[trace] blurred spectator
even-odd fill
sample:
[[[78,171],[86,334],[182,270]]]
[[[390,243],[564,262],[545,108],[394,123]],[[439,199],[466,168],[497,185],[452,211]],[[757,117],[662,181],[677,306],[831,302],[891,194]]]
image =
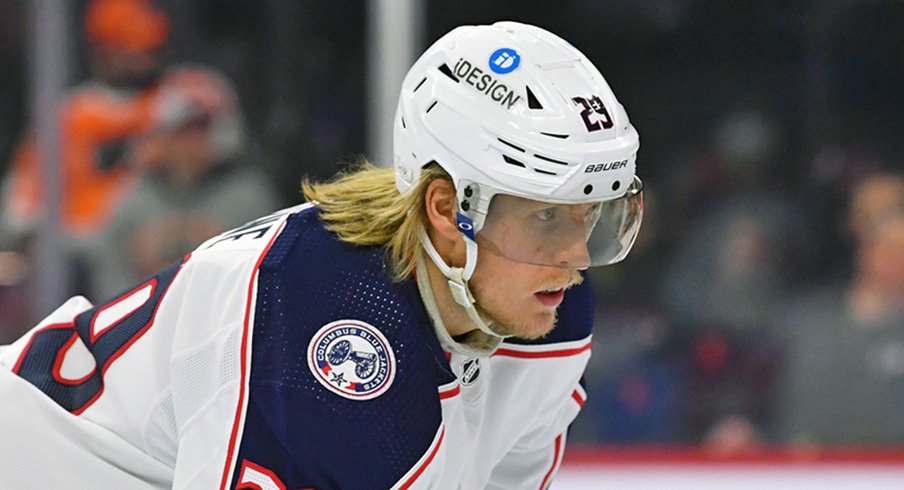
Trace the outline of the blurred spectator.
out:
[[[104,224],[115,204],[131,185],[130,162],[130,156],[130,137],[147,125],[156,82],[163,69],[163,50],[169,34],[169,19],[148,0],[93,0],[86,9],[84,25],[89,47],[92,79],[75,87],[67,96],[60,109],[61,161],[63,196],[60,213],[63,227],[71,239],[80,239],[98,231]],[[35,140],[32,134],[23,143],[15,154],[11,172],[4,186],[2,223],[9,232],[18,236],[27,236],[44,214],[43,179]]]
[[[688,374],[685,403],[688,429],[694,441],[723,441],[721,425],[737,419],[761,423],[767,412],[780,360],[780,350],[768,327],[770,320],[807,266],[806,253],[809,234],[805,232],[808,217],[792,193],[784,192],[784,183],[772,173],[781,159],[783,138],[778,126],[769,118],[755,110],[729,114],[717,128],[703,164],[713,172],[707,175],[711,187],[685,199],[709,201],[708,206],[691,205],[685,208],[690,214],[685,232],[675,235],[676,245],[663,274],[662,302],[682,344]]]
[[[847,228],[856,242],[860,245],[871,240],[886,221],[891,217],[904,212],[904,177],[889,173],[875,173],[864,178],[855,186],[850,199],[850,207],[847,218]]]
[[[863,444],[904,445],[904,424],[900,423],[904,407],[904,178],[890,174],[877,174],[866,178],[854,188],[848,216],[855,242],[852,277],[807,292],[793,302],[776,326],[786,335],[787,365],[781,377],[782,382],[770,427],[770,435],[779,442],[826,444]]]
[[[661,170],[661,182],[657,187],[663,200],[663,211],[669,213],[665,220],[681,226],[693,226],[695,219],[720,207],[722,201],[744,193],[779,189],[790,184],[788,177],[781,179],[774,178],[786,156],[786,145],[785,134],[779,120],[758,105],[735,110],[731,110],[709,122],[710,127],[706,134],[679,147],[668,157],[669,161]],[[678,236],[684,236],[688,233],[680,232]]]
[[[774,310],[791,284],[787,266],[797,259],[794,241],[803,226],[802,221],[788,203],[783,203],[780,197],[762,194],[743,196],[727,200],[718,208],[702,217],[683,239],[670,267],[665,276],[666,302],[677,321],[694,328],[713,326],[739,332],[751,332],[770,319]]]
[[[200,67],[185,66],[175,68],[163,76],[153,110],[153,126],[149,132],[138,137],[135,147],[160,156],[160,164],[151,169],[118,209],[101,236],[97,259],[91,268],[96,272],[93,281],[97,300],[114,294],[184,255],[209,237],[276,209],[278,205],[274,191],[257,163],[248,160],[245,133],[239,105],[232,86],[221,74]]]
[[[140,155],[131,151],[130,138],[147,125],[157,80],[164,67],[163,52],[169,38],[169,18],[149,0],[91,0],[85,10],[83,27],[89,53],[91,78],[71,89],[62,101],[59,110],[61,200],[59,212],[65,242],[68,268],[58,273],[68,276],[74,291],[83,289],[88,277],[83,265],[89,244],[106,222],[119,199],[135,184],[134,167],[146,164],[150,155]],[[27,298],[33,266],[30,257],[34,232],[47,214],[44,192],[45,181],[35,134],[28,132],[14,153],[9,169],[0,186],[0,252],[7,252],[5,264],[15,263],[14,273],[0,274],[0,302],[3,313],[0,323],[0,340],[14,338],[28,325],[34,322]]]

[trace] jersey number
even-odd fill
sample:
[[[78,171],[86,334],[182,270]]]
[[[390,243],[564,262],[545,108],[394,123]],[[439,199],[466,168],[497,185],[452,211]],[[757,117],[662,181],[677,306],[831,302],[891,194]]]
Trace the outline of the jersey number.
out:
[[[588,132],[612,128],[614,124],[605,106],[599,97],[595,95],[589,99],[581,97],[575,97],[572,99],[576,104],[580,105],[584,108],[580,114]]]
[[[80,414],[101,396],[104,386],[103,375],[112,363],[137,341],[153,324],[158,304],[175,277],[181,264],[177,262],[164,269],[137,287],[103,305],[96,306],[77,315],[72,322],[48,325],[34,334],[29,344],[22,354],[14,369],[17,374],[34,385],[65,409],[75,414]],[[76,379],[63,376],[64,362],[69,351],[83,346],[87,348],[94,360],[95,366],[89,373]]]

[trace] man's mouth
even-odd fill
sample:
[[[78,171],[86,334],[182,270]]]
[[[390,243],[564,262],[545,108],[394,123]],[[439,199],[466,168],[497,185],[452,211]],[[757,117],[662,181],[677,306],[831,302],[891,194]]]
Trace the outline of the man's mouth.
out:
[[[557,307],[564,299],[565,288],[557,288],[555,289],[548,289],[535,293],[535,297],[543,304],[548,307]]]

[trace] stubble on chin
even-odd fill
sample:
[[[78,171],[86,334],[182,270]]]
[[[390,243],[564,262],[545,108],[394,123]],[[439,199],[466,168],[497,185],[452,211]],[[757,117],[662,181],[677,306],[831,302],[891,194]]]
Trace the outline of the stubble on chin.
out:
[[[499,335],[506,336],[512,336],[526,340],[535,340],[544,338],[552,332],[557,322],[558,309],[553,310],[550,315],[536,315],[539,317],[532,320],[520,320],[502,317],[498,318],[490,314],[478,305],[477,309],[482,318],[488,318],[490,322],[490,328]]]
[[[500,305],[493,301],[485,302],[478,300],[475,306],[481,317],[487,320],[491,329],[499,335],[516,337],[527,340],[535,340],[544,338],[552,332],[556,324],[558,315],[558,308],[548,312],[539,313],[527,319],[517,318],[518,311],[507,315],[505,305]],[[536,291],[565,287],[566,290],[583,282],[583,278],[577,270],[563,270],[562,275],[548,280],[531,290]],[[493,298],[493,293],[489,293],[478,286],[474,291],[475,296],[479,298]]]

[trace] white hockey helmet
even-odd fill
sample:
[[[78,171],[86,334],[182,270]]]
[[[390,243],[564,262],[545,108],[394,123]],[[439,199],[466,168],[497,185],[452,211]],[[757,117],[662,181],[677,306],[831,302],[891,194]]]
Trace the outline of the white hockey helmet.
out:
[[[435,162],[451,176],[458,198],[458,226],[467,239],[468,259],[463,276],[465,280],[472,276],[479,238],[492,245],[484,248],[522,262],[583,268],[622,261],[632,246],[642,219],[642,186],[635,174],[635,161],[639,143],[638,135],[604,78],[589,60],[568,42],[542,28],[513,22],[499,22],[489,26],[465,26],[454,29],[434,43],[413,65],[403,82],[394,127],[394,164],[398,189],[404,193],[418,181],[422,167]],[[519,209],[519,205],[493,203],[496,195],[506,195],[537,202],[559,205],[558,217],[569,223],[562,227],[532,227],[526,217],[500,211],[495,208]],[[588,249],[584,259],[561,264],[553,253],[568,240],[570,226],[579,228]],[[565,216],[570,205],[589,205],[584,212],[570,221]],[[541,218],[551,217],[548,209]]]

